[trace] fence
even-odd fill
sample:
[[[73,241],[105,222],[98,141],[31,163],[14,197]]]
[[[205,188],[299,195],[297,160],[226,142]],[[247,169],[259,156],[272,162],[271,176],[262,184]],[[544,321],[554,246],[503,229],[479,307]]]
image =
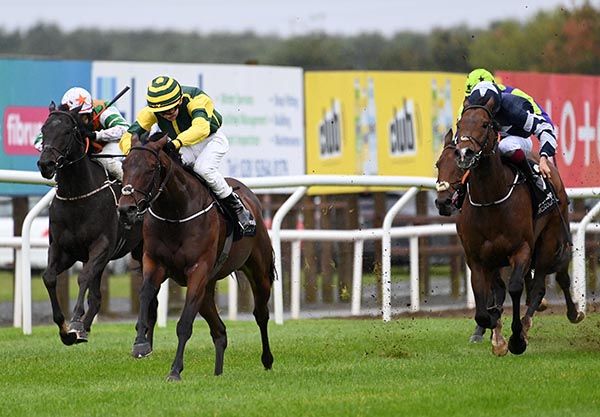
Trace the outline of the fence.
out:
[[[418,237],[454,233],[454,225],[433,225],[392,228],[392,222],[397,213],[414,197],[420,188],[433,189],[435,184],[435,179],[422,177],[307,175],[309,176],[248,178],[243,181],[253,190],[268,190],[272,192],[293,192],[276,213],[273,219],[271,235],[275,256],[275,265],[278,276],[282,277],[281,246],[282,239],[292,241],[292,294],[291,317],[297,317],[299,310],[299,292],[300,284],[299,261],[300,252],[299,241],[304,240],[345,240],[354,242],[354,263],[353,288],[357,290],[360,286],[362,258],[362,244],[369,239],[382,239],[382,314],[384,322],[391,319],[391,239],[401,237],[410,239],[410,260],[411,308],[415,311],[419,310],[418,275]],[[409,188],[387,212],[381,229],[351,230],[282,230],[281,225],[285,216],[304,195],[311,186],[366,186],[404,188]],[[15,299],[15,326],[22,327],[25,334],[31,334],[31,272],[28,254],[32,244],[29,229],[32,221],[52,200],[54,193],[54,188],[27,214],[23,227],[19,264],[15,272],[16,276],[15,295],[20,295],[19,299]],[[573,249],[573,274],[572,278],[575,297],[581,309],[586,308],[585,249],[585,233],[589,230],[597,230],[596,226],[590,225],[591,221],[600,211],[599,202],[588,213],[580,223],[573,227],[576,232]],[[35,172],[0,171],[0,181],[39,184],[52,184]],[[275,280],[273,290],[275,323],[283,324],[283,292],[281,280]],[[600,189],[594,188],[566,190],[571,198],[599,197]],[[166,323],[166,285],[159,294],[159,324]],[[360,291],[353,291],[352,312],[357,315],[360,311]]]

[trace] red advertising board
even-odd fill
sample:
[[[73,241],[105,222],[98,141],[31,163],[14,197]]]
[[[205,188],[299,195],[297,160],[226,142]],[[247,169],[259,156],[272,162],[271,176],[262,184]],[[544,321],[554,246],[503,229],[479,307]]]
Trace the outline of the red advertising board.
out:
[[[39,155],[39,152],[34,148],[33,143],[36,136],[39,132],[48,115],[48,107],[19,106],[7,106],[4,111],[3,124],[3,150],[6,155]]]
[[[600,77],[592,76],[547,74],[524,72],[506,72],[502,71],[496,73],[498,80],[504,84],[519,88],[529,94],[545,109],[552,119],[555,125],[558,143],[556,161],[566,187],[589,187],[600,186]]]

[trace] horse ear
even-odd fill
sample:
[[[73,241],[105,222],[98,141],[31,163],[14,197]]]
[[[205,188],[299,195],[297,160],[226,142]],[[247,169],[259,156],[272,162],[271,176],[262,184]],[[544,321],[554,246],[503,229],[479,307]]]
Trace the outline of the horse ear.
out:
[[[53,112],[56,111],[56,105],[54,101],[50,101],[52,102],[50,103],[48,108],[49,112]]]
[[[142,146],[139,136],[137,133],[133,133],[131,139],[131,146]]]
[[[489,97],[491,98],[486,102],[485,107],[489,110],[492,115],[496,112],[492,111],[494,110],[496,103],[493,97]]]
[[[75,116],[77,116],[82,107],[82,105],[80,106],[78,106],[70,110],[70,113]]]
[[[163,148],[165,144],[169,141],[169,138],[167,134],[166,134],[158,140],[156,142],[159,146],[159,148]]]
[[[453,138],[453,133],[452,129],[449,129],[444,138],[444,146],[446,146],[450,144],[452,142]]]

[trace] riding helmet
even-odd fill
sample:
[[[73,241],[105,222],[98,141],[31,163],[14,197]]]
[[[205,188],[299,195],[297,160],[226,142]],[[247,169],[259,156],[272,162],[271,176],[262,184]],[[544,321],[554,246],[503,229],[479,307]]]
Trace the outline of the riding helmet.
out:
[[[148,107],[152,112],[161,112],[169,110],[178,105],[182,96],[182,92],[180,84],[173,78],[166,76],[159,76],[154,78],[148,86],[146,98]]]
[[[490,72],[485,69],[481,68],[477,68],[472,71],[468,74],[466,83],[465,84],[465,97],[468,97],[471,93],[474,86],[480,82],[485,81],[489,81],[495,83],[494,76]]]
[[[501,95],[500,90],[497,85],[489,81],[484,81],[476,84],[468,98],[467,98],[469,105],[476,105],[485,106],[491,98],[493,100],[494,106],[490,110],[493,116],[497,113],[500,108],[501,104]]]
[[[92,98],[91,94],[85,89],[80,87],[73,87],[66,91],[61,100],[61,104],[69,106],[68,107],[70,111],[78,107],[81,107],[79,111],[80,114],[91,113],[93,109],[93,105]]]

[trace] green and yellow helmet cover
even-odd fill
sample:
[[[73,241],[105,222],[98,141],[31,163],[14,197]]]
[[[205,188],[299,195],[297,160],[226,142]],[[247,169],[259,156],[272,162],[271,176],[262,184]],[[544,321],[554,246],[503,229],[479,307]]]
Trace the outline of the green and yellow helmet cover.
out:
[[[153,112],[161,112],[166,111],[178,105],[182,96],[182,92],[181,87],[175,79],[167,76],[159,76],[154,78],[148,86],[146,98],[149,109]]]

